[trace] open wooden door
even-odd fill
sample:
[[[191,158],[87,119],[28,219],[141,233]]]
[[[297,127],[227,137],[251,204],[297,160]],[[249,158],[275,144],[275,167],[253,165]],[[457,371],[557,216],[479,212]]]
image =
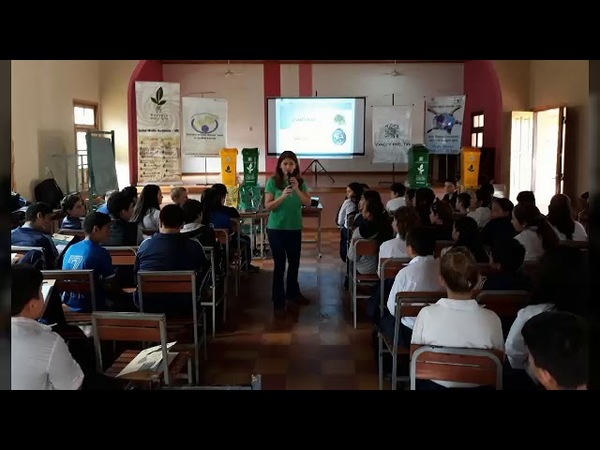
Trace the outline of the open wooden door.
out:
[[[532,111],[516,111],[512,113],[511,146],[511,157],[510,198],[515,204],[518,193],[525,190],[530,190],[534,192],[536,197],[536,203],[542,214],[547,214],[549,202],[553,195],[563,192],[566,122],[566,107],[561,107]]]

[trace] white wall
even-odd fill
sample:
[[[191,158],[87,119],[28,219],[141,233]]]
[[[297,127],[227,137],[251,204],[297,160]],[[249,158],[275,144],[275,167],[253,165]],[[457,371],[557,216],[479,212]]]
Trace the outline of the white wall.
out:
[[[99,102],[99,60],[79,60],[75,61],[63,60],[13,60],[11,64],[11,116],[12,138],[14,142],[14,173],[17,191],[28,198],[33,198],[33,188],[36,182],[46,177],[47,169],[52,172],[62,189],[66,192],[68,183],[72,191],[77,188],[75,176],[76,158],[71,158],[68,167],[65,159],[52,156],[55,155],[76,155],[75,144],[73,106],[73,100],[84,100],[92,102]]]
[[[222,98],[228,100],[227,147],[240,149],[238,159],[238,172],[242,171],[241,149],[258,147],[263,154],[265,145],[264,114],[264,93],[263,70],[262,64],[231,64],[229,69],[242,75],[224,76],[228,66],[219,64],[172,64],[163,66],[163,77],[165,82],[172,81],[180,83],[181,96],[200,96],[201,92],[213,91],[215,94],[204,94],[209,98]],[[204,173],[206,161],[206,172],[221,172],[220,158],[214,158],[197,158],[197,163],[183,169],[184,172],[193,172]],[[260,159],[259,171],[265,171],[265,160],[263,155]]]

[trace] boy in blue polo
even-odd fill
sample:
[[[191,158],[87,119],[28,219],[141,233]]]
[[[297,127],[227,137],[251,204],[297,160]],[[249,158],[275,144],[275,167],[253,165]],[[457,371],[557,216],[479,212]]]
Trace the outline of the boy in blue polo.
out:
[[[94,273],[96,293],[96,309],[101,310],[106,309],[103,284],[108,281],[115,275],[115,271],[110,254],[101,244],[108,239],[110,232],[111,219],[109,215],[96,212],[92,212],[85,217],[83,224],[83,229],[86,235],[84,240],[71,246],[66,252],[63,262],[62,270],[85,270],[92,269]],[[71,293],[62,300],[71,310],[78,312],[92,312],[91,298],[87,295]]]
[[[83,201],[78,194],[70,194],[65,196],[61,202],[61,208],[65,216],[61,225],[61,229],[78,230],[82,230],[82,219],[85,215],[86,211]]]
[[[50,236],[51,224],[51,219],[53,211],[49,204],[42,202],[38,202],[30,205],[27,209],[25,215],[25,224],[17,228],[11,232],[11,245],[43,248],[45,263],[45,269],[51,270],[55,269],[57,260],[59,254],[55,245]]]

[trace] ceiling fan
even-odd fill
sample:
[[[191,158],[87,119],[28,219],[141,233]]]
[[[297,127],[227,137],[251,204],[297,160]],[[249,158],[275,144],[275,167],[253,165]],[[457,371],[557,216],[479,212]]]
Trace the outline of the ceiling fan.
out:
[[[227,63],[227,69],[224,74],[225,77],[228,77],[238,75],[244,75],[241,73],[235,72],[231,70],[230,65],[230,60],[228,60]]]
[[[385,75],[389,75],[395,77],[399,76],[403,76],[403,73],[398,70],[397,69],[396,64],[396,60],[394,60],[394,66],[392,71],[384,73]]]

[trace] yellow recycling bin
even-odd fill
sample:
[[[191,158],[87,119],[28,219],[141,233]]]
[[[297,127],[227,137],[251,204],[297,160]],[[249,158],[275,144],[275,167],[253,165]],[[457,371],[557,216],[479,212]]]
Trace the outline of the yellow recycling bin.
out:
[[[479,180],[480,160],[481,151],[479,148],[471,147],[463,147],[461,155],[461,183],[465,189],[477,189],[479,186],[478,178]]]

